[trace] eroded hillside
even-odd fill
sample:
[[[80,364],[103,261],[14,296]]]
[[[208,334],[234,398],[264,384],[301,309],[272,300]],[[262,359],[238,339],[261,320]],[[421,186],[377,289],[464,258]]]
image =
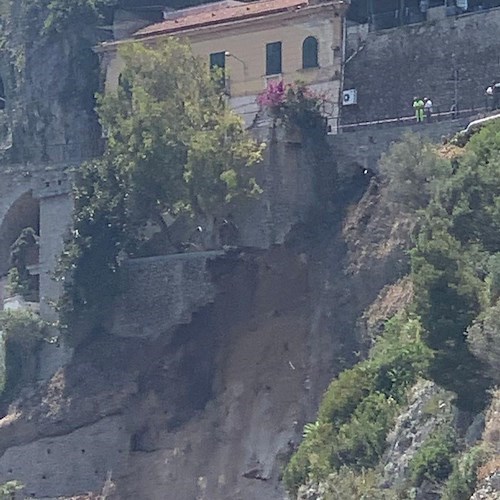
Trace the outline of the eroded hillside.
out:
[[[35,497],[69,495],[101,490],[109,472],[115,485],[114,498],[175,499],[282,499],[285,495],[280,484],[281,470],[300,440],[303,424],[314,419],[318,402],[331,377],[355,360],[361,341],[355,324],[385,284],[398,280],[404,270],[405,230],[396,236],[386,218],[393,217],[381,203],[375,183],[358,206],[341,224],[338,220],[313,221],[297,231],[292,243],[266,251],[242,251],[220,256],[208,266],[217,290],[214,301],[193,314],[192,320],[171,333],[151,339],[108,336],[88,341],[77,349],[72,362],[46,383],[28,391],[21,400],[13,404],[0,424],[0,440],[3,452],[0,462],[1,477],[21,480]],[[367,245],[377,245],[385,228],[373,239],[374,227],[390,228],[377,259],[362,262]]]

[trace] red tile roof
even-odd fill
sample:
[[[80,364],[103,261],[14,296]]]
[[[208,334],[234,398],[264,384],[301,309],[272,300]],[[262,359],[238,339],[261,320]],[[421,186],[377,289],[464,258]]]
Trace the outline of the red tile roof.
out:
[[[144,28],[138,31],[134,34],[134,38],[142,38],[153,35],[176,33],[189,29],[227,23],[234,21],[247,19],[298,9],[309,5],[309,0],[265,0],[233,5],[229,5],[222,8],[214,3],[214,8],[201,10],[195,9],[190,13],[188,8],[184,16],[180,10],[181,16],[176,18],[168,19]]]

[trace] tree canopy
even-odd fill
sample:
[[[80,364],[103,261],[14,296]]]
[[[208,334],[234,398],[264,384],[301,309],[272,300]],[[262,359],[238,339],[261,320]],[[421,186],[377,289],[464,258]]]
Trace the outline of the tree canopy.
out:
[[[141,226],[150,221],[162,227],[166,215],[175,216],[181,213],[194,214],[207,218],[224,215],[224,206],[238,198],[258,195],[260,191],[251,170],[262,158],[263,145],[259,144],[245,131],[242,119],[230,109],[220,86],[220,75],[211,73],[206,63],[192,54],[188,44],[169,38],[153,48],[137,43],[126,45],[119,53],[125,64],[117,91],[98,96],[98,114],[107,138],[107,148],[103,157],[82,166],[76,174],[74,230],[63,256],[62,275],[66,284],[66,301],[72,304],[71,309],[103,301],[95,283],[102,283],[104,296],[110,294],[118,265],[118,254],[123,250],[133,254],[141,240]]]
[[[128,174],[133,188],[129,202],[136,214],[141,215],[162,211],[176,212],[183,210],[204,214],[213,213],[236,196],[258,193],[258,187],[248,168],[260,161],[262,149],[244,130],[242,119],[229,108],[217,82],[203,61],[193,55],[187,44],[169,38],[154,49],[141,44],[128,45],[119,52],[125,63],[125,69],[121,75],[121,82],[116,93],[107,93],[99,98],[99,116],[108,138],[108,153],[120,170]]]

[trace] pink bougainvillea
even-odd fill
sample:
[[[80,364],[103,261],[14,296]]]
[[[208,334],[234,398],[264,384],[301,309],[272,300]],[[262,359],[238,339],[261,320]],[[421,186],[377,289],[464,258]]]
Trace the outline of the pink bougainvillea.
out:
[[[283,81],[269,81],[266,90],[261,93],[257,98],[257,102],[261,107],[278,108],[284,102],[286,95],[286,87]]]
[[[275,118],[282,119],[285,124],[289,126],[296,125],[303,127],[315,127],[322,119],[322,110],[327,100],[325,95],[317,93],[301,83],[286,84],[282,81],[269,81],[266,89],[257,98],[257,102],[262,109],[267,109]]]

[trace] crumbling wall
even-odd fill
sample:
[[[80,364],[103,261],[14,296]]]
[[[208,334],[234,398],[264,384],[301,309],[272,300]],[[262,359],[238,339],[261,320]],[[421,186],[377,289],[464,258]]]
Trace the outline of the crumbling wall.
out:
[[[342,123],[360,122],[412,115],[411,103],[414,96],[429,96],[440,111],[449,111],[454,102],[456,87],[459,109],[485,106],[485,89],[495,79],[500,79],[499,35],[500,29],[500,9],[486,11],[424,23],[369,33],[363,48],[345,66],[345,89],[354,88],[358,90],[358,104],[342,108]]]
[[[175,327],[189,322],[193,313],[213,300],[216,292],[208,267],[210,261],[225,252],[211,251],[213,252],[197,252],[129,260],[124,263],[121,272],[121,287],[124,292],[117,297],[111,329],[113,334],[124,337],[145,337],[154,338],[163,333],[169,332]]]
[[[311,208],[317,201],[317,194],[315,188],[315,164],[312,152],[313,145],[297,131],[293,134],[280,127],[275,127],[271,125],[253,129],[256,139],[266,143],[263,163],[255,168],[255,175],[257,182],[263,191],[259,198],[241,203],[234,207],[233,214],[239,230],[239,244],[243,246],[264,248],[283,243],[293,226],[305,220]]]

